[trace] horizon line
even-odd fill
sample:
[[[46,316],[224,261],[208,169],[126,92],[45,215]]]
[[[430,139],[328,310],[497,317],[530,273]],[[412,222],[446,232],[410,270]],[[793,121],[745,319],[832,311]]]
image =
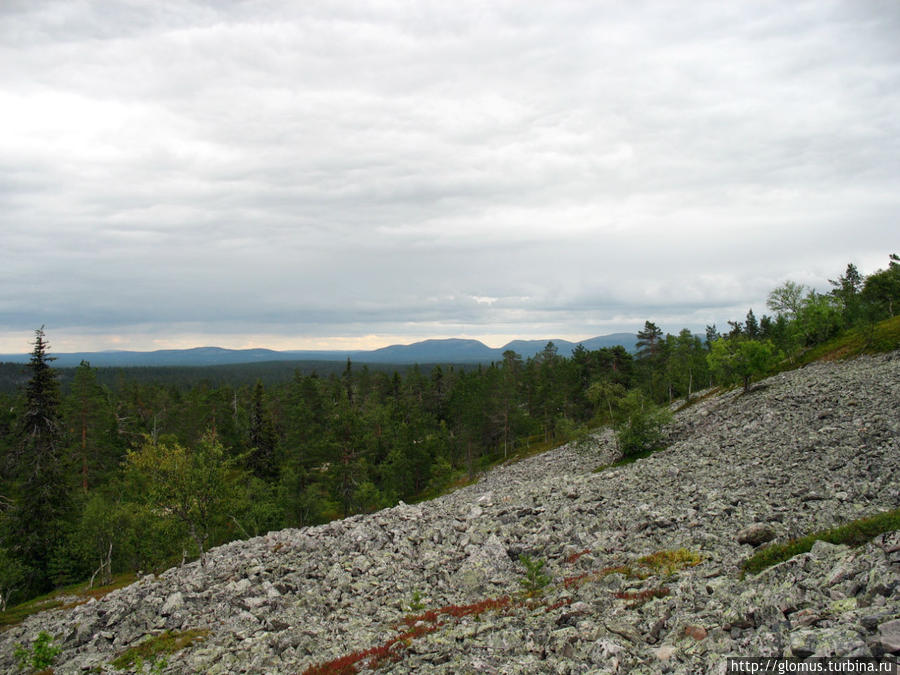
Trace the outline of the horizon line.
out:
[[[52,336],[48,339],[50,355],[134,353],[151,353],[165,351],[187,351],[205,349],[219,349],[227,351],[241,351],[264,350],[282,353],[297,352],[339,352],[343,353],[362,352],[370,352],[391,347],[406,347],[427,342],[456,341],[471,341],[478,342],[490,349],[501,349],[514,342],[565,342],[577,345],[589,340],[617,335],[635,335],[630,331],[616,331],[608,333],[597,334],[582,338],[559,336],[549,338],[543,337],[522,337],[502,336],[506,341],[499,342],[497,334],[491,336],[494,340],[484,337],[462,336],[412,338],[407,336],[398,337],[400,341],[388,341],[382,336],[371,335],[358,338],[313,338],[308,340],[315,345],[306,347],[288,346],[263,346],[262,341],[255,339],[239,341],[240,346],[226,346],[210,343],[186,346],[159,344],[144,348],[123,346],[119,347],[81,348],[74,347],[55,349]],[[32,351],[4,351],[3,354],[9,356],[28,356]],[[342,346],[340,342],[356,342],[354,346]],[[123,341],[117,335],[115,341]],[[326,346],[322,343],[330,343],[334,346]],[[293,341],[282,339],[286,344]],[[379,346],[373,345],[376,339]]]

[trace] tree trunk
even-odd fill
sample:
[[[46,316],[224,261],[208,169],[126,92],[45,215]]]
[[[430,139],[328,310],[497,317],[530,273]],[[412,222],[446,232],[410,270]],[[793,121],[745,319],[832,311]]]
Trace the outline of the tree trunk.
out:
[[[199,535],[193,522],[190,526],[190,533],[191,537],[194,541],[198,547],[201,566],[204,570],[206,565],[205,559],[204,544],[203,539]]]

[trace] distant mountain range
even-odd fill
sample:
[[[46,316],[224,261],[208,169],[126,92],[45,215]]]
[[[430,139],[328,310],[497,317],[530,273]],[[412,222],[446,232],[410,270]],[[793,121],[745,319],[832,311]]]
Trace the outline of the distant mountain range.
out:
[[[589,350],[620,345],[630,352],[635,351],[636,335],[627,332],[596,337],[576,343],[564,340],[515,340],[500,348],[491,348],[479,341],[468,339],[431,339],[407,345],[395,345],[369,351],[355,350],[333,351],[304,350],[300,351],[278,351],[266,349],[250,349],[238,350],[210,347],[176,350],[159,350],[150,352],[118,351],[67,353],[50,353],[55,358],[54,365],[58,367],[76,367],[84,360],[97,367],[204,366],[285,361],[344,361],[349,358],[355,363],[389,364],[438,363],[488,363],[501,360],[504,351],[511,350],[527,359],[539,353],[552,341],[561,356],[570,356],[579,343]],[[29,360],[30,354],[0,354],[0,362],[24,363]]]

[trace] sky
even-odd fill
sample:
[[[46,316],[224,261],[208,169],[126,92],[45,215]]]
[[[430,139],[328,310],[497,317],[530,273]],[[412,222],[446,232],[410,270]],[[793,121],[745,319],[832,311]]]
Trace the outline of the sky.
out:
[[[3,0],[0,4],[0,353],[25,353],[42,324],[55,352],[207,346],[354,350],[442,337],[470,337],[498,347],[515,338],[581,338],[640,329],[648,319],[669,333],[764,313],[767,293],[788,279],[822,290],[852,262],[865,274],[887,267],[888,254],[900,249],[900,5],[896,0],[621,1],[161,0]]]

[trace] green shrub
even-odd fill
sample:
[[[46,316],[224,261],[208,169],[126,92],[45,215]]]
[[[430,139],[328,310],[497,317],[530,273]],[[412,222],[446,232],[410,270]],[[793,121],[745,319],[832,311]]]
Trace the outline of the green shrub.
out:
[[[637,390],[631,390],[622,400],[620,406],[623,413],[616,425],[617,438],[620,449],[624,457],[632,457],[642,453],[655,451],[662,446],[664,426],[671,420],[671,414],[667,408],[660,407],[655,405]]]
[[[542,571],[545,564],[544,560],[534,560],[527,555],[522,554],[519,559],[525,568],[525,577],[519,580],[527,597],[533,597],[540,594],[543,590],[550,582],[550,577]]]
[[[413,612],[419,612],[423,610],[425,606],[422,600],[421,594],[418,590],[414,590],[412,596],[411,600],[409,604],[409,609]]]
[[[41,671],[49,668],[57,655],[62,651],[61,647],[52,645],[52,636],[45,631],[41,631],[35,639],[30,650],[17,643],[15,647],[15,655],[19,663],[20,668],[35,671]]]

